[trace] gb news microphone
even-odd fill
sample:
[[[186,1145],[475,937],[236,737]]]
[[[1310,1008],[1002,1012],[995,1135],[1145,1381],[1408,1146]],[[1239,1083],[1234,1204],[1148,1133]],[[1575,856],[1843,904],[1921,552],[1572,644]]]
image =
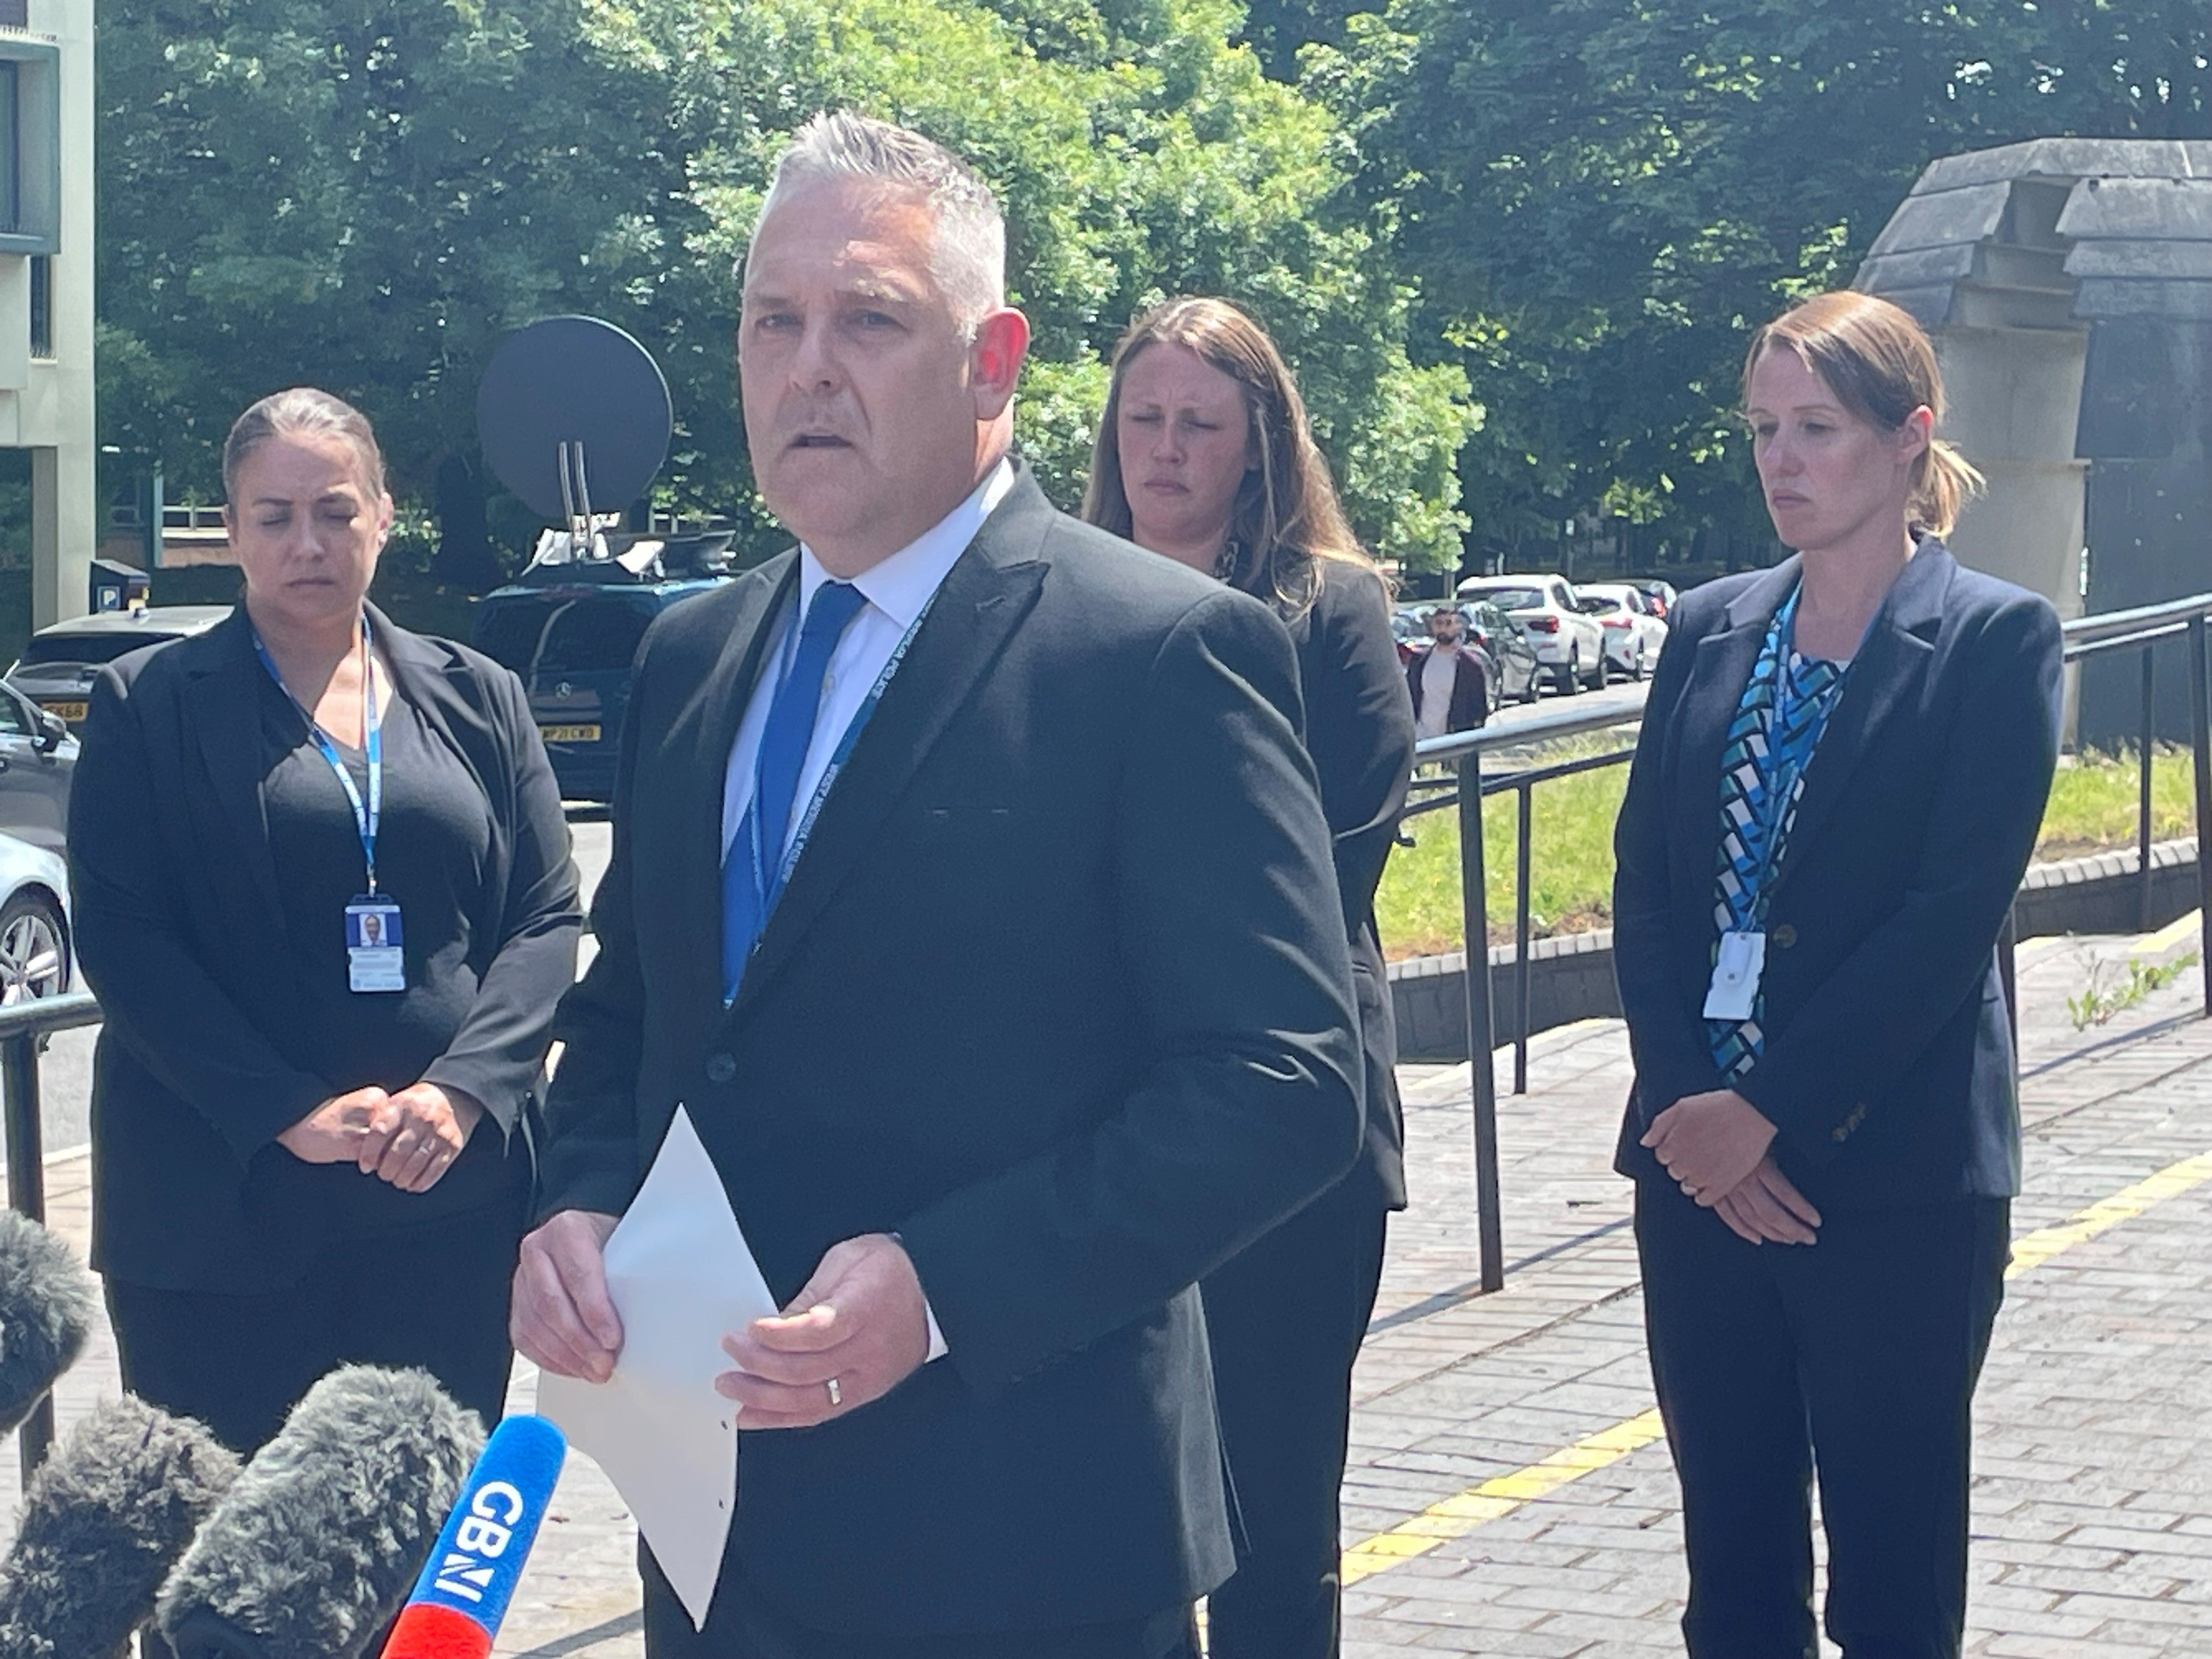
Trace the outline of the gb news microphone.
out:
[[[471,1472],[382,1653],[382,1659],[487,1659],[512,1600],[566,1458],[566,1441],[560,1429],[544,1417],[527,1415],[507,1418],[499,1425]]]

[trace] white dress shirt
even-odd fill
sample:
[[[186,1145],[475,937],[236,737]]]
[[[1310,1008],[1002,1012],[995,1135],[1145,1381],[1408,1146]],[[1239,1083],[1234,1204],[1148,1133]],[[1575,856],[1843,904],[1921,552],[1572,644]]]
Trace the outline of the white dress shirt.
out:
[[[894,653],[988,517],[1014,485],[1012,464],[1002,459],[968,498],[923,536],[851,580],[867,602],[848,625],[830,659],[822,698],[793,803],[784,852],[797,831],[842,738]],[[730,753],[726,773],[720,841],[726,860],[751,800],[759,747],[796,615],[789,606],[763,659],[763,667]],[[802,614],[823,584],[837,579],[824,569],[810,548],[800,544],[798,614]]]
[[[841,741],[900,645],[988,516],[1012,489],[1016,477],[1011,462],[1003,459],[954,512],[915,541],[850,580],[867,602],[848,625],[831,657],[795,798],[785,847],[801,823]],[[823,583],[838,579],[824,569],[809,547],[800,544],[798,607],[789,607],[763,658],[764,665],[730,753],[726,773],[720,831],[726,860],[752,798],[758,750],[792,629]],[[925,1299],[931,1362],[949,1351],[935,1316]]]

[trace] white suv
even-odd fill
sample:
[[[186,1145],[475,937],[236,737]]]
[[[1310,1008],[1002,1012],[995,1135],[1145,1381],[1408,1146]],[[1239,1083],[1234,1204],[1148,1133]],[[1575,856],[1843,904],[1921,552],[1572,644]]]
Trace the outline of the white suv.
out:
[[[1559,693],[1571,695],[1586,684],[1593,689],[1602,687],[1609,678],[1604,633],[1596,618],[1584,612],[1571,585],[1562,575],[1528,574],[1472,578],[1460,583],[1456,590],[1459,599],[1482,599],[1499,606],[1522,625]]]
[[[1583,586],[1577,592],[1589,613],[1597,618],[1604,632],[1609,663],[1632,679],[1640,681],[1655,665],[1667,641],[1668,626],[1650,610],[1648,599],[1639,588],[1626,583]]]

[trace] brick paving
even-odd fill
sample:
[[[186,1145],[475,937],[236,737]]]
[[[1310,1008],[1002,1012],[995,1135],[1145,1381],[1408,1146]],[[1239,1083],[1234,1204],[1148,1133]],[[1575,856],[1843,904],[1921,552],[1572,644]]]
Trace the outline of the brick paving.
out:
[[[1619,1024],[1595,1021],[1536,1039],[1528,1097],[1504,1097],[1500,1117],[1508,1287],[1495,1296],[1476,1295],[1466,1066],[1405,1067],[1414,1206],[1396,1223],[1375,1326],[1358,1371],[1346,1539],[1352,1542],[1645,1411],[1651,1404],[1626,1188],[1607,1168],[1629,1068]],[[2212,1183],[2203,1184],[2070,1249],[2011,1283],[1982,1391],[1969,1651],[2008,1659],[2146,1659],[2203,1651],[2212,1627],[2212,1458],[2197,1432],[2212,1404]],[[1358,1659],[1404,1650],[1586,1659],[1677,1651],[1682,1574],[1676,1488],[1662,1443],[1644,1448],[1349,1589],[1346,1654]],[[2199,1020],[2203,981],[2195,968],[2103,1026],[2076,1033],[2064,1006],[2096,974],[2117,981],[2134,940],[2032,942],[2021,964],[2027,1193],[2015,1208],[2017,1232],[2049,1226],[2212,1145],[2212,1025]],[[634,1659],[641,1653],[631,1528],[617,1496],[581,1457],[573,1459],[499,1651],[526,1659]],[[58,1392],[64,1427],[117,1386],[106,1334]],[[83,1161],[65,1157],[48,1170],[53,1221],[81,1244],[89,1219]],[[15,1489],[12,1442],[0,1455],[0,1489]],[[514,1402],[527,1406],[534,1382],[520,1367]]]

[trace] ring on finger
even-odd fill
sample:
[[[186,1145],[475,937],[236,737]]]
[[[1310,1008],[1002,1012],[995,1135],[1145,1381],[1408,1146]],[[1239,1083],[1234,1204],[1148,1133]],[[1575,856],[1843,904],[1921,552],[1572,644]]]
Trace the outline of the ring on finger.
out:
[[[833,1376],[826,1380],[825,1386],[830,1405],[833,1409],[842,1407],[842,1389],[839,1380]]]

